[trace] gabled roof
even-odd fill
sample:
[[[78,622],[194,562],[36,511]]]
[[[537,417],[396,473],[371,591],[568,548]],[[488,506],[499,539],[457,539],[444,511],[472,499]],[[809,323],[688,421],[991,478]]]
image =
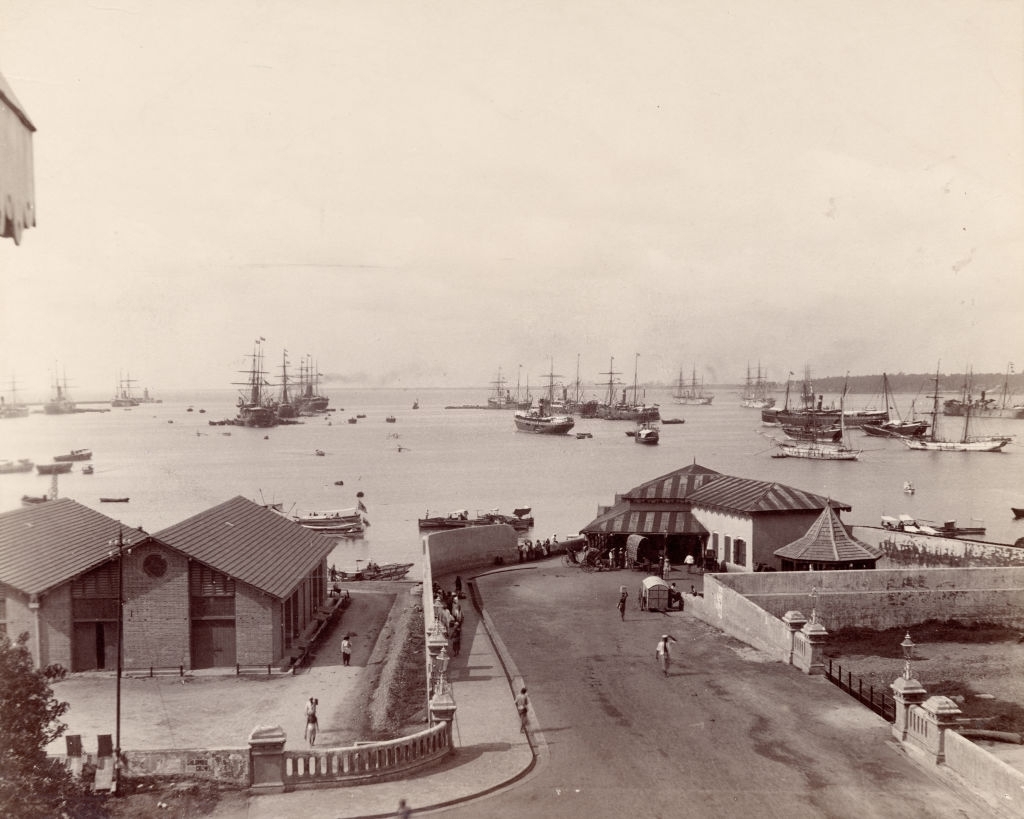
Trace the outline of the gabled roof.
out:
[[[130,538],[137,541],[140,534],[137,530],[123,527],[120,522],[67,498],[61,498],[0,514],[0,581],[28,594],[39,594],[62,584],[110,559],[116,548],[109,543],[123,531],[126,543]]]
[[[704,484],[722,477],[721,473],[693,463],[687,466],[641,484],[631,489],[623,495],[623,499],[638,500],[648,500],[662,502],[681,501],[685,500]]]
[[[821,510],[830,505],[848,512],[852,508],[847,504],[827,499],[819,495],[778,483],[723,475],[718,479],[708,482],[686,497],[691,504],[746,513],[760,513]]]
[[[334,549],[335,539],[301,526],[273,511],[240,496],[236,497],[154,534],[156,539],[235,579],[240,580],[280,599],[288,597],[311,570]]]
[[[867,544],[851,536],[834,511],[830,506],[825,508],[804,536],[773,552],[777,556],[804,562],[843,562],[877,560],[882,554],[881,549]]]
[[[587,533],[622,534],[707,534],[707,530],[688,510],[643,508],[631,503],[619,503],[587,525],[581,531]]]

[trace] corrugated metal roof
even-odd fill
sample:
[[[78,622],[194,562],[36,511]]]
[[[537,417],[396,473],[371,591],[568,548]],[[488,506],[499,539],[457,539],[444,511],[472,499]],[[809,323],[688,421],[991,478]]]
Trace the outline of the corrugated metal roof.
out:
[[[29,594],[41,594],[109,560],[117,549],[109,544],[122,530],[126,541],[136,541],[149,536],[135,529],[124,527],[117,521],[65,497],[0,514],[0,581]]]
[[[240,496],[236,497],[154,534],[154,537],[217,570],[281,599],[287,598],[312,569],[334,549],[335,539],[301,526],[273,511]]]
[[[707,483],[688,496],[687,500],[693,504],[746,513],[754,513],[821,510],[828,505],[847,511],[853,507],[816,494],[782,484],[732,476],[723,476]]]
[[[694,463],[639,485],[625,493],[623,497],[628,499],[657,501],[662,502],[681,501],[686,499],[702,486],[723,476],[713,470]]]
[[[852,537],[831,507],[826,507],[821,514],[802,537],[775,551],[774,555],[790,559],[811,562],[845,562],[878,559],[882,553],[881,549],[870,545]]]
[[[620,534],[707,534],[707,530],[698,522],[688,510],[669,509],[657,510],[638,508],[634,505],[619,504],[590,523],[581,531],[587,533]]]

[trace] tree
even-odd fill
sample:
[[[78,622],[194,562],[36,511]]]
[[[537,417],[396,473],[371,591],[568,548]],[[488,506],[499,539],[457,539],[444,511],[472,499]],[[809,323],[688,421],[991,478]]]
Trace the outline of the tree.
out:
[[[36,669],[27,646],[28,633],[23,633],[14,642],[5,634],[0,635],[0,814],[10,817],[77,817],[103,815],[102,807],[95,802],[61,762],[47,757],[45,746],[65,733],[67,726],[59,721],[69,708],[68,703],[56,700],[46,677]]]

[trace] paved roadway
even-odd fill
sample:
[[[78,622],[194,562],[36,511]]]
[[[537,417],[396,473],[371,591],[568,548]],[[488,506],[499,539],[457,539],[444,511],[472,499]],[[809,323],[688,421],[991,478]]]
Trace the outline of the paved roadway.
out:
[[[889,725],[820,677],[807,677],[726,636],[687,614],[642,612],[635,606],[640,575],[629,571],[586,574],[551,560],[478,578],[475,584],[515,667],[528,685],[540,752],[539,764],[524,780],[497,794],[443,811],[450,817],[629,817],[857,817],[958,817],[986,815],[984,810],[908,759],[891,738]],[[679,640],[668,678],[655,663],[655,645],[663,632]],[[626,584],[630,595],[624,622],[615,608],[619,584]],[[685,589],[691,585],[685,571],[673,578]]]

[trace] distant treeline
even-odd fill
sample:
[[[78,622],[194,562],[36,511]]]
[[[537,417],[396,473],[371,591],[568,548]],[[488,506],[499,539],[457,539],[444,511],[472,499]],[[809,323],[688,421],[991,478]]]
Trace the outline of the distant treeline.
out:
[[[845,384],[849,393],[869,394],[882,393],[882,374],[862,376],[831,376],[811,379],[815,393],[841,393]],[[929,394],[934,387],[935,373],[907,373],[888,373],[889,388],[894,392]],[[971,377],[972,393],[976,396],[984,389],[991,395],[1000,393],[1007,378],[1006,373],[974,373]],[[939,375],[939,392],[946,395],[961,392],[968,376],[963,373],[950,373]],[[1008,384],[1011,393],[1021,393],[1024,389],[1024,373],[1009,375]],[[802,375],[794,375],[791,380],[791,390],[799,394],[802,381]],[[775,390],[785,390],[785,381],[775,384]]]

